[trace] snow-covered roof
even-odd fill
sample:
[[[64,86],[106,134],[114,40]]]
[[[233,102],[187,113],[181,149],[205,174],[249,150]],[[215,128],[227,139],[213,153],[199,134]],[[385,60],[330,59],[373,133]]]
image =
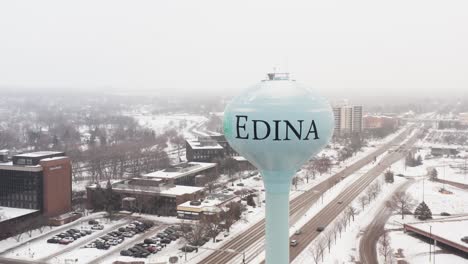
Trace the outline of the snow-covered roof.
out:
[[[16,218],[25,215],[33,213],[38,211],[39,210],[29,209],[20,208],[6,207],[0,207],[0,222],[5,221],[9,219]]]
[[[61,154],[64,152],[52,151],[36,151],[38,152],[33,152],[20,154],[14,155],[17,157],[39,157],[51,155],[56,155]]]
[[[154,194],[158,194],[162,196],[166,196],[173,197],[186,194],[192,194],[203,190],[203,187],[197,187],[177,185],[163,185],[155,186],[147,185],[129,184],[128,180],[121,180],[112,184],[112,189],[117,192],[122,191],[126,193]],[[97,187],[95,183],[92,185],[86,187],[90,189],[94,189]],[[102,188],[106,188],[107,182],[100,184]],[[131,180],[139,179],[135,178]]]
[[[237,161],[248,161],[242,156],[232,156],[233,159]]]
[[[183,211],[199,211],[197,212],[204,211],[211,212],[215,209],[213,208],[218,208],[225,203],[235,199],[239,197],[236,195],[214,194],[215,195],[210,195],[205,198],[199,205],[195,204],[193,205],[192,206],[191,201],[188,201],[179,205],[178,205],[177,209]]]
[[[68,157],[64,156],[61,156],[59,157],[46,158],[40,160],[42,161],[49,161],[58,160],[65,159]]]
[[[167,169],[162,170],[150,173],[143,175],[143,177],[148,178],[174,179],[186,176],[192,174],[200,172],[214,167],[218,164],[214,163],[192,162],[189,162],[187,167],[180,167],[180,169],[177,169],[177,166],[174,167],[175,171],[171,171]]]
[[[160,191],[162,195],[171,196],[177,196],[187,194],[192,194],[203,190],[205,188],[199,187],[187,186],[179,185],[175,185],[175,187],[174,187]]]
[[[0,163],[0,170],[7,170],[26,171],[42,171],[42,166],[38,165],[14,165],[12,161],[7,161],[9,162]]]
[[[215,141],[216,140],[203,141],[199,141],[199,139],[190,139],[192,140],[187,140],[187,142],[191,147],[193,149],[222,149],[224,148]]]

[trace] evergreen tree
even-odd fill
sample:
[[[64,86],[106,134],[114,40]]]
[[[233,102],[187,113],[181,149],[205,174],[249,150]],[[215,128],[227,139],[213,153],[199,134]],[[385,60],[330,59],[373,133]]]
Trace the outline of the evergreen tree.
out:
[[[410,167],[414,167],[415,165],[414,158],[412,154],[413,153],[408,153],[408,154],[405,159],[405,165]]]
[[[429,172],[430,180],[435,181],[438,179],[438,173],[436,169],[435,168],[433,169]]]
[[[391,171],[389,170],[384,174],[385,178],[385,182],[388,183],[394,183],[394,173]]]
[[[256,205],[254,199],[253,200],[253,195],[249,195],[247,198],[247,205],[254,207],[256,207]]]
[[[424,201],[417,206],[417,207],[414,212],[415,218],[416,216],[419,220],[423,220],[432,219],[432,213],[430,209]]]
[[[422,158],[419,154],[416,159],[416,163],[415,161],[416,165],[417,166],[422,165]]]

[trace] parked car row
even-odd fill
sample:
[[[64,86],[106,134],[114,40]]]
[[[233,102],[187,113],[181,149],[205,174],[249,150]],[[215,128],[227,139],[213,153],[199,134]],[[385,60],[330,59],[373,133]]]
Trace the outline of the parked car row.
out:
[[[136,244],[132,247],[121,251],[119,255],[125,256],[129,256],[139,258],[146,258],[151,254],[155,254],[160,251],[165,247],[173,241],[177,240],[182,234],[180,230],[180,226],[175,225],[166,228],[165,230],[152,237],[144,239],[145,240],[141,243]]]
[[[146,222],[134,221],[124,227],[121,227],[116,230],[112,231],[101,237],[86,245],[85,244],[85,248],[94,248],[107,250],[112,246],[117,245],[123,242],[125,238],[133,237],[135,235],[139,233],[143,233],[153,226],[153,222]]]
[[[52,243],[66,245],[73,242],[78,239],[82,237],[86,236],[92,233],[94,231],[88,230],[80,230],[72,228],[73,229],[68,229],[67,231],[60,233],[53,237],[47,240],[47,243]]]

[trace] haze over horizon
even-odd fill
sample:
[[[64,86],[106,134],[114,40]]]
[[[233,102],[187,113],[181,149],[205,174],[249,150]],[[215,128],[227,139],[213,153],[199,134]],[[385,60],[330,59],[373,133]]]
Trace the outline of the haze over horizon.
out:
[[[0,7],[0,90],[12,90],[20,87],[32,90],[45,89],[155,93],[176,94],[180,95],[198,93],[221,94],[234,94],[263,79],[274,67],[291,72],[294,79],[314,87],[325,95],[347,97],[372,96],[463,96],[468,86],[468,31],[467,1],[401,1],[384,2],[370,1],[330,1],[319,3],[296,1],[283,4],[269,1],[224,3],[217,1],[149,1],[137,2],[115,1],[81,1],[77,3],[51,1],[1,2]]]

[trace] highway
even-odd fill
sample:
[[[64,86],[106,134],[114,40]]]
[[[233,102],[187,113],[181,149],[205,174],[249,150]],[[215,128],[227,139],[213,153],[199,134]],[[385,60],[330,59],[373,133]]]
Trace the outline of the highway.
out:
[[[414,127],[409,127],[392,140],[372,153],[368,155],[327,179],[290,201],[290,217],[311,207],[314,202],[320,198],[321,194],[329,189],[342,179],[354,173],[373,161],[375,157],[384,153],[392,147],[396,145],[400,145],[410,134]],[[261,220],[236,237],[228,241],[220,247],[220,250],[233,250],[238,252],[242,252],[246,250],[253,244],[264,239],[265,220]],[[199,262],[205,264],[213,264],[226,263],[238,255],[236,253],[222,252],[214,252]],[[316,220],[308,226],[313,226],[316,221],[320,220],[321,224],[326,224],[327,220],[333,220],[335,213],[337,214],[347,206],[347,203],[343,203],[340,207],[336,208],[335,204],[332,204],[332,212],[328,212],[327,207],[322,210],[311,221]],[[306,231],[301,237],[301,240],[298,246],[293,248],[291,255],[292,259],[300,253],[307,245],[308,240],[312,241],[316,235],[315,228],[312,229],[315,230],[308,235]],[[364,175],[356,182],[363,184],[370,179]],[[348,189],[342,193],[350,192]],[[360,192],[356,194],[354,190],[353,194],[358,195]],[[366,181],[360,180],[364,178]],[[349,195],[349,199],[353,195]],[[367,186],[366,183],[363,187]]]

